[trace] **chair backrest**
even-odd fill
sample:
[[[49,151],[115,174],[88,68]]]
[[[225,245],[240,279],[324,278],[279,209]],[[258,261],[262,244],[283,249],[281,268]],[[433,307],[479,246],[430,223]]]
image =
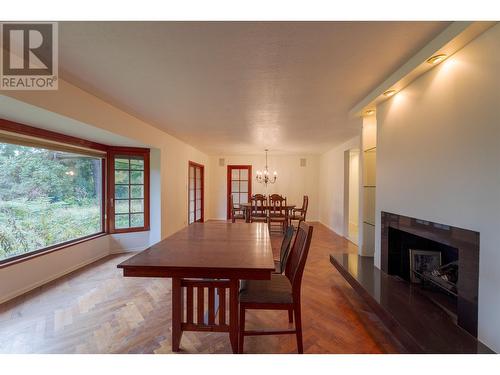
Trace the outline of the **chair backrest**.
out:
[[[292,286],[293,294],[300,297],[300,289],[302,277],[311,241],[313,231],[313,227],[305,222],[303,220],[298,227],[293,246],[289,254],[286,264],[285,274],[289,280]]]
[[[230,196],[230,206],[231,210],[234,210],[236,208],[234,204],[233,197],[232,193]]]
[[[306,195],[304,195],[303,199],[303,203],[302,207],[304,220],[306,219],[306,217],[308,206],[308,196]]]
[[[267,199],[265,195],[259,194],[255,194],[251,199],[251,213],[254,214],[264,214],[266,213]]]
[[[294,233],[294,227],[291,225],[287,227],[285,234],[282,241],[280,252],[280,273],[284,272],[291,245],[291,243]]]
[[[270,206],[269,208],[270,214],[285,214],[286,198],[285,198],[278,194],[272,194],[270,197]]]

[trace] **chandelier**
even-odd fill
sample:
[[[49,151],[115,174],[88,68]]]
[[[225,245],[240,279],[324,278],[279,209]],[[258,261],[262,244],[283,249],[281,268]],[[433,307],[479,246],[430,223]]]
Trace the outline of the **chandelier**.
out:
[[[267,148],[265,151],[265,157],[266,161],[265,164],[265,168],[263,171],[259,170],[256,173],[256,178],[257,182],[261,183],[267,186],[270,182],[270,184],[274,184],[276,181],[277,177],[277,173],[275,170],[272,177],[269,175],[268,166],[268,160],[267,156],[268,150]]]

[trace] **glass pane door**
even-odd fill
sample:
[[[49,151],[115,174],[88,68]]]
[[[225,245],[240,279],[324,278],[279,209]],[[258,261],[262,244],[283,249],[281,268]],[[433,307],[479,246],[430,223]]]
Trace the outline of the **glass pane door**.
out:
[[[191,224],[194,222],[203,222],[203,206],[204,196],[203,192],[204,180],[204,166],[191,162],[189,164],[189,177],[188,206],[188,223]]]
[[[228,166],[228,215],[227,217],[229,220],[231,211],[230,206],[230,197],[232,194],[234,206],[238,206],[243,203],[248,203],[251,195],[251,166]]]

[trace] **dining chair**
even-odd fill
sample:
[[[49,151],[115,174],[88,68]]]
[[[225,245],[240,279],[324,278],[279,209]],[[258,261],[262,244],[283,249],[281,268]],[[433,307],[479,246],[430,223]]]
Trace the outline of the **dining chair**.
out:
[[[243,353],[244,336],[282,334],[296,334],[298,352],[303,353],[302,327],[301,320],[301,283],[304,269],[311,241],[313,231],[313,227],[305,222],[301,222],[298,227],[293,246],[286,262],[285,274],[272,274],[270,280],[246,280],[244,287],[240,292],[239,298],[240,306],[240,322],[239,343],[238,352]],[[289,310],[289,322],[291,323],[290,312],[292,309],[295,319],[295,329],[271,330],[260,331],[258,330],[245,330],[245,318],[246,310]]]
[[[279,260],[275,260],[275,273],[282,274],[285,270],[286,261],[288,257],[290,249],[292,243],[292,239],[295,231],[293,226],[288,226],[287,228],[281,244]]]
[[[286,198],[285,198],[278,194],[273,194],[270,196],[269,205],[268,222],[269,230],[271,233],[273,223],[277,223],[280,225],[282,233],[285,233],[285,230],[288,225],[288,221],[287,208]]]
[[[235,223],[236,219],[245,219],[245,212],[243,208],[242,209],[240,205],[236,206],[235,205],[233,201],[233,196],[231,193],[230,198],[230,203],[231,217],[232,223]]]
[[[302,208],[293,208],[289,219],[290,223],[291,226],[292,224],[292,220],[297,220],[299,226],[300,222],[301,222],[306,220],[306,216],[308,207],[308,196],[304,194],[303,199]]]
[[[267,199],[265,195],[260,194],[256,194],[251,197],[250,222],[267,222]]]

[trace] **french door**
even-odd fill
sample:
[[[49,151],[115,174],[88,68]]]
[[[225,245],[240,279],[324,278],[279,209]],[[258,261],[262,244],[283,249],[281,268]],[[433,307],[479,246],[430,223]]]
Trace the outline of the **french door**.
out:
[[[188,223],[191,224],[195,222],[204,222],[204,166],[200,164],[189,161],[189,173],[188,171],[189,179],[188,204]]]
[[[241,203],[248,203],[251,197],[252,167],[251,165],[227,165],[227,219],[230,219],[231,212],[230,201],[231,194],[233,197],[233,204],[238,205]]]

